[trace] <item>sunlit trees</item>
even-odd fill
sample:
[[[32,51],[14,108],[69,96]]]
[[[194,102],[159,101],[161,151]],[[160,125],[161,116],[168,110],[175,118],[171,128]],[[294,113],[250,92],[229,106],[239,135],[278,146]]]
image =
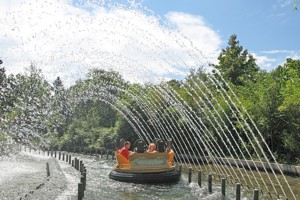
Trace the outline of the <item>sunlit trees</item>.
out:
[[[250,121],[239,120],[239,113],[229,107],[228,103],[229,99],[225,100],[221,92],[221,85],[225,86],[224,91],[230,93],[229,88],[217,74],[214,79],[201,69],[191,70],[185,80],[172,80],[166,83],[154,84],[131,84],[125,81],[118,72],[95,69],[91,70],[83,80],[79,80],[69,88],[65,88],[63,82],[58,76],[51,86],[43,76],[41,70],[34,66],[30,66],[25,74],[7,75],[4,68],[0,68],[0,131],[11,137],[17,142],[38,145],[45,139],[49,140],[51,147],[72,150],[87,149],[92,151],[104,147],[111,148],[114,140],[124,138],[133,142],[144,132],[153,138],[164,132],[164,138],[172,131],[174,142],[180,143],[184,139],[191,142],[191,148],[186,147],[182,149],[187,152],[199,149],[192,143],[195,132],[202,133],[203,129],[211,134],[226,156],[232,156],[223,141],[227,141],[234,150],[241,146],[238,136],[242,137],[247,147],[250,143],[243,131],[239,136],[237,132],[242,132],[242,126],[246,127]],[[219,63],[215,66],[237,95],[262,134],[268,146],[280,162],[300,163],[300,102],[300,60],[287,59],[283,66],[279,66],[270,73],[259,69],[252,55],[242,48],[237,40],[236,35],[232,35],[227,46],[219,55]],[[220,124],[224,122],[225,131],[215,124],[215,116]],[[0,140],[4,142],[5,138],[2,133]],[[220,85],[215,84],[220,80]],[[246,151],[243,146],[241,151]],[[254,150],[249,153],[254,154]],[[235,139],[238,143],[234,144]]]
[[[4,113],[6,109],[5,106],[6,106],[5,103],[6,105],[7,82],[5,71],[5,69],[4,68],[0,68],[0,123],[3,119],[4,121]],[[1,61],[0,64],[2,64],[2,61],[0,60]]]
[[[8,117],[8,130],[13,136],[16,141],[27,143],[36,143],[36,144],[40,142],[40,136],[47,133],[47,122],[49,110],[49,106],[50,88],[48,82],[44,79],[42,75],[41,70],[37,69],[35,66],[31,65],[27,70],[27,74],[23,75],[18,74],[15,78],[15,82],[13,90],[13,95],[15,98],[15,103]]]
[[[57,77],[55,81],[54,80],[53,85],[51,88],[52,96],[51,94],[50,104],[51,110],[49,113],[49,119],[48,123],[50,132],[59,135],[57,136],[62,136],[66,130],[67,122],[68,119],[71,113],[69,103],[67,97],[68,99],[68,94],[66,90],[60,77]]]
[[[244,50],[242,46],[239,45],[239,42],[236,35],[231,35],[227,46],[226,49],[222,49],[220,54],[218,58],[219,63],[215,65],[211,65],[213,66],[220,71],[221,75],[227,80],[234,84],[235,85],[243,85],[248,81],[255,81],[256,79],[256,74],[259,68],[258,67],[253,56],[252,55],[248,53],[248,50]]]
[[[281,162],[299,162],[300,160],[299,154],[300,136],[299,132],[300,108],[299,104],[300,92],[300,79],[299,75],[300,69],[300,61],[298,60],[287,59],[286,63],[282,66],[279,66],[271,72],[263,72],[258,73],[258,77],[255,84],[248,84],[242,87],[238,87],[237,92],[247,109],[256,123],[266,142],[271,150],[275,155],[276,158]]]
[[[284,83],[281,92],[283,99],[282,105],[278,109],[284,119],[285,126],[282,128],[283,136],[282,141],[286,150],[285,154],[289,160],[295,161],[295,159],[299,159],[298,162],[300,161],[300,156],[299,158],[300,152],[300,100],[299,102],[300,96],[300,60],[287,59],[284,65],[281,70],[282,74],[282,78]]]

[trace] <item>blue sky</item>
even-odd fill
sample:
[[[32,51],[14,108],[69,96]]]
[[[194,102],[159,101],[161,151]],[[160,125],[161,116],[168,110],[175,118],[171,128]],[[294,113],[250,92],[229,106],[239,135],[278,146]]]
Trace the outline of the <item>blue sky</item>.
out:
[[[300,30],[300,11],[293,11],[293,0],[286,0],[242,1],[234,0],[212,1],[190,0],[63,0],[0,0],[0,56],[8,73],[24,73],[27,67],[32,63],[41,68],[44,75],[51,83],[58,75],[69,85],[73,83],[80,78],[84,78],[87,72],[92,68],[99,68],[119,71],[124,78],[134,82],[144,82],[166,80],[173,78],[183,78],[191,68],[203,66],[209,70],[208,63],[216,63],[221,49],[226,47],[230,35],[237,34],[240,44],[255,57],[260,68],[268,71],[285,62],[286,58],[300,59],[300,44],[299,40]],[[122,5],[115,6],[118,1]]]
[[[149,8],[153,10],[158,14],[162,16],[171,11],[183,12],[203,16],[208,26],[219,32],[219,33],[223,40],[228,39],[231,34],[237,34],[241,41],[246,47],[255,51],[261,51],[277,49],[292,50],[299,50],[300,41],[297,44],[297,38],[299,41],[300,29],[299,25],[300,21],[300,15],[299,11],[293,11],[293,1],[288,1],[284,0],[280,1],[269,0],[259,1],[253,1],[229,0],[225,1],[181,0],[145,0],[144,3]]]
[[[221,47],[225,48],[230,35],[237,34],[239,42],[243,47],[260,56],[265,56],[270,59],[277,59],[271,61],[269,66],[265,68],[269,70],[284,62],[286,57],[300,58],[300,11],[293,11],[294,5],[294,1],[290,0],[269,0],[257,1],[229,0],[225,1],[181,0],[144,0],[144,4],[146,4],[148,8],[153,10],[158,14],[162,16],[171,11],[175,11],[187,13],[194,15],[202,16],[206,24],[218,33],[222,41]]]

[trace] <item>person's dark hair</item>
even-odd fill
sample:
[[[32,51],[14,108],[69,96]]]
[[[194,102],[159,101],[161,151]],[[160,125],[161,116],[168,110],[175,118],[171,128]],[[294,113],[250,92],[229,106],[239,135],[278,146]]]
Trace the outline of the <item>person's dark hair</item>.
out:
[[[124,144],[124,146],[130,144],[129,140],[128,142],[127,140]]]
[[[120,139],[118,147],[119,149],[123,148],[125,143],[125,139],[121,138],[123,139]]]

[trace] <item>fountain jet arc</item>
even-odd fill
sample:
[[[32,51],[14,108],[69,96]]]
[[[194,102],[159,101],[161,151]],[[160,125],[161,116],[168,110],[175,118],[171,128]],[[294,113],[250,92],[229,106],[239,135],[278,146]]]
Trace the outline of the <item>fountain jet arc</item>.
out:
[[[46,74],[49,81],[58,74],[71,85],[90,71],[97,69],[116,71],[129,82],[116,80],[108,73],[98,74],[97,81],[83,80],[83,89],[79,92],[74,89],[67,97],[70,104],[75,105],[91,100],[100,100],[116,110],[127,120],[139,138],[149,143],[155,138],[167,139],[172,137],[177,161],[187,168],[193,167],[207,174],[213,173],[234,182],[238,182],[251,188],[257,188],[285,198],[296,198],[280,167],[257,127],[237,96],[226,82],[218,73],[212,75],[208,60],[198,46],[152,11],[135,1],[87,0],[89,1],[37,0],[29,1],[21,0],[19,4],[0,19],[0,41],[4,44],[0,47],[3,53],[0,62],[2,68],[2,60],[8,60],[6,69],[15,70],[21,65],[28,65],[35,63],[43,67],[41,71]],[[53,96],[50,91],[38,100],[34,88],[28,87],[28,92],[17,97],[25,101],[18,102],[15,111],[3,117],[0,113],[0,120],[5,119],[5,126],[0,127],[1,131],[10,132],[27,141],[40,139],[43,135],[38,132],[45,129],[45,118],[55,110],[49,110],[48,99]],[[188,76],[191,69],[201,69],[201,77]],[[279,179],[269,159],[275,160],[275,164],[284,180]],[[178,80],[178,90],[162,77]],[[266,175],[265,177],[259,170],[260,165]],[[140,87],[135,87],[133,83],[140,83]],[[41,76],[36,80],[44,80]],[[37,81],[30,86],[37,85]],[[24,81],[19,84],[26,85]],[[73,113],[72,108],[68,112]]]

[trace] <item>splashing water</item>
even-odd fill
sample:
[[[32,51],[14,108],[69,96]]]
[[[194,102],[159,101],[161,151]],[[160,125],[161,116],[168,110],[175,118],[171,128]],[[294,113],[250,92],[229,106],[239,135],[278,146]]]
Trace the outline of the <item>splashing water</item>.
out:
[[[193,99],[193,108],[173,89],[162,80],[181,79],[192,69],[202,67],[204,71],[209,72],[208,59],[201,51],[203,47],[198,47],[176,29],[163,20],[152,11],[146,8],[141,4],[134,1],[115,2],[111,1],[95,1],[40,0],[22,1],[12,1],[8,9],[0,15],[0,40],[2,44],[0,50],[2,58],[6,61],[6,67],[9,73],[18,73],[31,63],[41,66],[47,80],[52,80],[59,75],[70,86],[77,80],[82,79],[93,68],[118,71],[130,83],[156,83],[149,86],[145,85],[141,88],[128,87],[125,83],[120,83],[110,74],[103,73],[100,78],[100,82],[87,84],[84,91],[67,94],[71,105],[92,99],[101,100],[116,109],[130,124],[138,136],[149,142],[158,137],[166,139],[173,138],[175,151],[179,154],[178,162],[188,167],[193,166],[207,173],[213,172],[234,182],[240,182],[252,188],[259,188],[283,197],[296,198],[281,170],[282,182],[277,176],[269,160],[269,155],[276,161],[270,150],[264,151],[267,146],[253,121],[244,109],[240,110],[237,105],[241,104],[225,80],[220,80],[220,76],[206,73],[207,81],[196,78],[181,82],[180,87],[185,94]],[[51,94],[47,94],[40,99],[24,95],[28,101],[18,104],[20,112],[32,113],[13,120],[13,126],[6,129],[23,136],[29,141],[28,135],[34,135],[39,138],[38,130],[44,125],[39,124],[47,114],[56,112],[48,108],[46,103]],[[259,159],[259,164],[263,163],[261,157],[266,160],[266,164],[261,165],[268,176],[261,175],[255,163],[255,170],[248,170],[254,158],[251,152]],[[214,97],[215,91],[222,94],[223,100],[233,114],[232,118],[222,108],[218,99]],[[234,158],[227,168],[224,164],[226,155]],[[233,117],[239,124],[240,130],[236,130],[232,122]],[[268,174],[266,166],[270,167],[272,174]],[[25,119],[33,123],[29,125],[24,123]],[[132,107],[131,102],[135,102],[138,107]],[[125,95],[126,99],[120,99],[120,94]],[[33,111],[36,107],[40,108],[37,112]],[[226,148],[227,152],[223,152],[221,148]],[[169,111],[163,113],[162,108]],[[214,86],[206,87],[207,83]],[[258,142],[259,137],[264,142]],[[5,120],[12,120],[8,116]],[[237,168],[241,163],[243,167]],[[34,107],[30,103],[35,102]],[[71,107],[68,112],[72,113]]]

